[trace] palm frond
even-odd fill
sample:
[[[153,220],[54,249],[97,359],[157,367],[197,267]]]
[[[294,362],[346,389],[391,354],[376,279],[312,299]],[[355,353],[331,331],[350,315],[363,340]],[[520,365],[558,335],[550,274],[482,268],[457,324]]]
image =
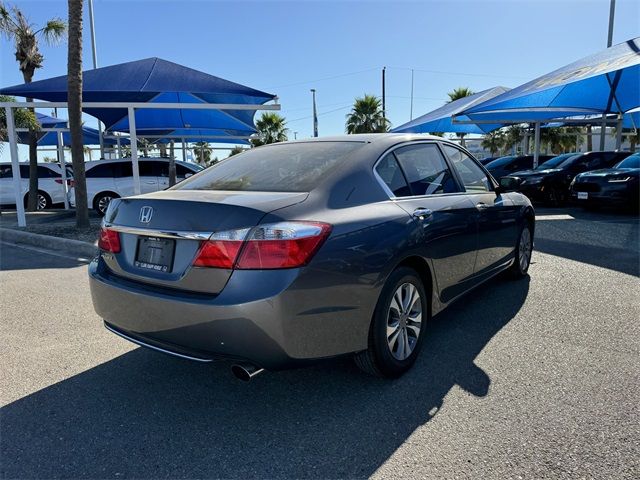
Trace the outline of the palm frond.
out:
[[[46,43],[50,45],[57,45],[64,39],[64,35],[66,31],[67,27],[65,22],[59,18],[55,18],[48,21],[45,27],[40,30],[41,31]]]

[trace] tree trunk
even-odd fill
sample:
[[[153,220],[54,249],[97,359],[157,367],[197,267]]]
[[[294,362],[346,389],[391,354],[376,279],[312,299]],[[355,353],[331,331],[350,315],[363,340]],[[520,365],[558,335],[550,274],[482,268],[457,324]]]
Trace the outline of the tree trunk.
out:
[[[169,186],[172,186],[176,184],[176,166],[174,152],[174,141],[172,140],[170,141],[169,158]]]
[[[591,125],[587,125],[586,129],[587,135],[587,151],[593,151],[592,134],[592,127]]]
[[[29,187],[27,205],[27,211],[32,212],[37,210],[38,175],[37,166],[37,135],[35,131],[29,130],[28,134],[29,144]],[[35,69],[33,69],[23,71],[23,76],[25,83],[31,83]],[[26,98],[27,102],[33,102],[33,98]],[[35,116],[35,109],[31,108],[29,109]]]
[[[82,98],[82,30],[83,0],[68,0],[68,10],[69,14],[68,29],[68,109],[71,144],[72,163],[74,172],[76,212],[76,227],[81,228],[88,228],[89,224],[83,143],[81,110]]]

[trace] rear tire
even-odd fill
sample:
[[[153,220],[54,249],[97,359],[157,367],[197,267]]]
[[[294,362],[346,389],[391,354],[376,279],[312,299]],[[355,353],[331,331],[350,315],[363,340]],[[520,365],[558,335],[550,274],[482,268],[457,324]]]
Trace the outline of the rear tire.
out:
[[[514,262],[510,269],[511,278],[518,279],[522,278],[527,275],[531,260],[533,245],[533,240],[529,224],[527,223],[520,231],[514,254],[515,255]]]
[[[387,378],[398,378],[412,367],[416,360],[422,346],[428,315],[429,302],[420,277],[414,270],[406,267],[400,267],[391,274],[381,292],[371,323],[368,341],[368,349],[355,355],[355,362],[359,368],[370,375]]]
[[[42,210],[51,208],[52,205],[52,201],[49,195],[45,191],[37,190],[37,210]],[[29,193],[27,193],[24,198],[24,205],[26,209],[28,206],[28,201]]]
[[[102,192],[95,196],[93,203],[93,208],[100,216],[104,216],[111,200],[115,198],[119,198],[119,195],[113,192]]]

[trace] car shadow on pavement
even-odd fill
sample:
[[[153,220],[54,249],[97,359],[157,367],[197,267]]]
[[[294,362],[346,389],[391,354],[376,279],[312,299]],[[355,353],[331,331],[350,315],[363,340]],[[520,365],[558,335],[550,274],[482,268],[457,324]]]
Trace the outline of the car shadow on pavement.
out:
[[[204,365],[187,362],[140,348],[11,403],[1,410],[1,477],[6,478],[53,478],[58,477],[109,478],[362,478],[371,476],[417,429],[447,408],[445,397],[455,385],[480,398],[490,395],[490,376],[475,364],[475,359],[496,333],[515,317],[525,301],[529,288],[529,278],[513,281],[497,277],[431,321],[421,356],[412,371],[396,381],[376,379],[360,373],[348,358],[335,359],[310,368],[262,374],[247,385],[231,377],[228,364]]]
[[[41,249],[33,249],[35,247],[16,245],[0,241],[0,271],[28,270],[43,269],[73,268],[87,264],[89,262],[85,259],[53,254]],[[41,262],[34,261],[34,257],[45,257]]]
[[[535,250],[541,252],[635,276],[640,276],[640,220],[637,215],[612,212],[588,211],[578,208],[568,209],[549,209],[540,213],[548,215],[565,215],[567,219],[557,219],[545,221],[537,216],[535,240]]]

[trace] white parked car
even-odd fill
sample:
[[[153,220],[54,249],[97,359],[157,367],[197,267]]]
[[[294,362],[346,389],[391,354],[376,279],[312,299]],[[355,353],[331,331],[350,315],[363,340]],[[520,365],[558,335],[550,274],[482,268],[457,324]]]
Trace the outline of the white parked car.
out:
[[[64,203],[64,197],[65,193],[62,178],[62,170],[59,164],[53,163],[39,163],[37,168],[38,172],[38,195],[37,208],[40,209],[50,208],[53,204],[60,204]],[[12,170],[10,162],[0,163],[0,205],[15,206],[15,194],[13,180]],[[26,207],[29,186],[29,163],[20,163],[21,191],[21,196]],[[71,169],[67,165],[67,179],[72,177]]]
[[[105,213],[111,199],[134,195],[134,188],[132,168],[132,162],[130,158],[85,162],[88,205],[101,215]],[[139,166],[141,193],[155,192],[169,187],[169,160],[164,158],[140,158]],[[176,176],[178,182],[203,169],[200,165],[180,161],[176,161]],[[73,188],[69,192],[70,205],[75,206],[75,194]]]

